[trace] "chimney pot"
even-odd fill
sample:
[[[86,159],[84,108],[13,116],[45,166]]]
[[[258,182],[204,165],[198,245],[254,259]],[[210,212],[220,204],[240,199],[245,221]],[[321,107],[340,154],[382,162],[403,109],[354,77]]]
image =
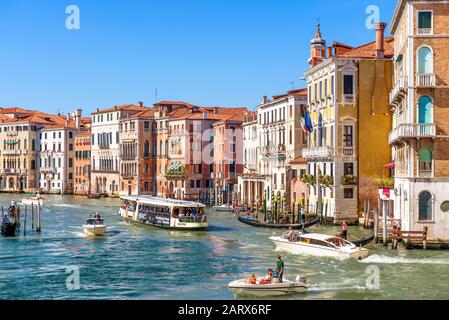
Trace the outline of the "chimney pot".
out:
[[[380,59],[383,59],[385,55],[384,40],[385,35],[385,31],[387,24],[383,22],[378,22],[380,23],[375,23],[376,39],[376,57]]]
[[[144,105],[143,101],[139,101],[138,103],[140,107],[143,107],[143,103]]]

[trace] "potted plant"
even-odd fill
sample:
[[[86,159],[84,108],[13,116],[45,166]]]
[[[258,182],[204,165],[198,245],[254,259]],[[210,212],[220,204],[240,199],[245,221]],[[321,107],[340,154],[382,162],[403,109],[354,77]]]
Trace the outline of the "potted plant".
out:
[[[342,184],[345,185],[356,185],[357,183],[357,178],[353,175],[347,175],[342,177]]]

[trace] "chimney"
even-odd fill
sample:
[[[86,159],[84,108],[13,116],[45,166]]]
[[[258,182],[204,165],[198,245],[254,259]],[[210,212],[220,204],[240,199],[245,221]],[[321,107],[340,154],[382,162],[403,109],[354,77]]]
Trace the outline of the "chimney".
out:
[[[263,96],[263,104],[269,103],[268,102],[268,96]]]
[[[375,23],[376,39],[376,58],[381,59],[383,59],[385,55],[384,43],[385,29],[387,24],[383,22],[378,22],[380,23]]]
[[[203,112],[203,119],[207,120],[208,118],[208,113],[207,112]]]
[[[76,127],[78,130],[81,126],[82,109],[76,109],[75,113],[75,117]]]
[[[143,101],[139,101],[139,103],[138,101],[139,107],[143,107],[143,103],[144,105]]]

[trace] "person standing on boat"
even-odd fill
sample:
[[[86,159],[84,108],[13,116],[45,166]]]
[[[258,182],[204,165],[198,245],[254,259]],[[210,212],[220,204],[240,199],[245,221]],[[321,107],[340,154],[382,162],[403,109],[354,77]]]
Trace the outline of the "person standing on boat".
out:
[[[7,214],[5,214],[3,218],[3,223],[5,224],[9,224],[10,222],[9,218]]]
[[[279,283],[283,283],[284,265],[284,263],[280,255],[278,255],[277,258],[276,270],[277,276],[279,280]]]
[[[347,236],[349,227],[348,226],[346,222],[347,221],[343,221],[342,228],[342,239],[343,237],[346,241],[347,240]]]

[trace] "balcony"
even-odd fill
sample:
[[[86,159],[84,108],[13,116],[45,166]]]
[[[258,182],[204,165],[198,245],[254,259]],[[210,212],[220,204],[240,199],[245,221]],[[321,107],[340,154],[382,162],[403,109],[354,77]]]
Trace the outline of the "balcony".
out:
[[[43,167],[40,169],[41,173],[46,174],[53,174],[57,172],[57,171],[56,167]]]
[[[342,150],[342,155],[346,157],[351,157],[355,155],[355,152],[353,147],[343,147]]]
[[[8,137],[14,137],[18,135],[18,132],[16,131],[8,131],[7,134]]]
[[[391,103],[395,102],[397,98],[398,98],[400,93],[405,91],[407,86],[407,77],[403,76],[401,76],[397,81],[394,87],[390,93],[390,103]]]
[[[420,73],[416,74],[416,86],[419,87],[434,87],[436,84],[436,78],[434,73]]]
[[[428,124],[402,124],[395,128],[390,134],[389,143],[392,144],[401,139],[408,138],[431,138],[436,136],[436,126],[432,122]]]
[[[302,150],[302,154],[303,158],[308,159],[327,159],[331,158],[335,156],[335,151],[334,147],[326,146],[324,147],[307,148]]]
[[[344,94],[343,97],[343,103],[346,104],[354,104],[355,102],[355,96],[351,94]]]
[[[433,29],[431,28],[417,28],[417,35],[422,36],[433,35]]]
[[[101,143],[97,146],[99,146],[99,149],[104,149],[102,150],[107,149],[111,148],[110,147],[110,144]]]
[[[20,156],[22,154],[22,150],[6,150],[2,151],[3,156]]]

